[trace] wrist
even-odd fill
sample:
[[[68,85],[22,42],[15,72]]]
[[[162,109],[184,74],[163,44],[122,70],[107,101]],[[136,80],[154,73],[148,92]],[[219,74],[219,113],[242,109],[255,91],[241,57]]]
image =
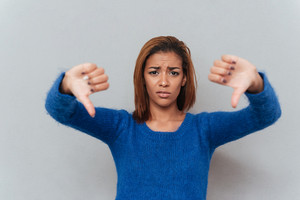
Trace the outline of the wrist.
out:
[[[264,83],[262,78],[258,72],[257,72],[255,77],[251,85],[247,90],[247,92],[255,94],[258,93],[262,92],[264,89]]]
[[[62,94],[66,94],[73,95],[71,91],[68,86],[67,77],[67,73],[65,73],[65,75],[62,80],[60,85],[59,89]]]

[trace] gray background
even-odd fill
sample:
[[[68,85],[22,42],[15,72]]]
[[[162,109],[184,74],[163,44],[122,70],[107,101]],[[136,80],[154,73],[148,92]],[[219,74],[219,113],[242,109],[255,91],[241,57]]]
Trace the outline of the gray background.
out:
[[[274,126],[218,148],[213,157],[210,170],[207,199],[243,200],[264,199],[299,199],[300,194],[299,127],[299,72],[300,0],[283,1],[279,0],[236,0],[153,1],[130,0],[126,1],[66,0],[43,1],[39,0],[0,0],[0,58],[1,63],[0,136],[0,199],[11,200],[41,200],[63,199],[78,200],[115,199],[117,177],[113,160],[108,147],[100,141],[57,123],[45,112],[44,105],[46,94],[53,82],[60,73],[75,65],[85,62],[92,62],[105,68],[110,78],[110,90],[91,96],[95,105],[113,108],[122,108],[132,111],[134,107],[132,76],[136,58],[142,45],[151,38],[160,35],[173,35],[184,41],[190,47],[198,79],[198,92],[197,101],[191,112],[226,110],[231,111],[230,101],[232,89],[214,84],[208,81],[207,76],[214,60],[219,59],[222,54],[234,54],[247,59],[267,74],[277,93],[282,106],[283,113],[281,118]],[[240,109],[248,103],[243,97],[237,109]]]

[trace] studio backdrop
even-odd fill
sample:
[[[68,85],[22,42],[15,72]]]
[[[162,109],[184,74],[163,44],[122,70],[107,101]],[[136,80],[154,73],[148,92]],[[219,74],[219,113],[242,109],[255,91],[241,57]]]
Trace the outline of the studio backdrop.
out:
[[[273,126],[217,148],[212,158],[208,183],[207,200],[245,200],[262,199],[267,200],[300,199],[299,121],[300,99],[299,95],[300,31],[300,1],[260,0],[192,0],[182,1],[178,0],[152,1],[134,0],[123,1],[85,0],[46,1],[34,0],[0,0],[0,51],[1,71],[0,86],[1,90],[0,107],[0,199],[11,200],[51,200],[55,199],[84,200],[115,199],[117,176],[112,156],[108,147],[103,142],[80,132],[59,124],[48,115],[44,106],[47,93],[58,75],[76,65],[86,62],[94,63],[104,68],[109,78],[110,88],[106,91],[92,95],[91,98],[95,106],[134,111],[133,74],[136,59],[143,44],[151,38],[162,35],[172,35],[184,41],[191,50],[198,81],[197,102],[190,112],[194,113],[220,111],[234,111],[230,104],[232,89],[212,83],[207,78],[212,63],[224,54],[233,54],[249,60],[261,71],[266,73],[278,96],[282,107],[282,116]],[[243,96],[236,110],[241,109],[249,104]]]

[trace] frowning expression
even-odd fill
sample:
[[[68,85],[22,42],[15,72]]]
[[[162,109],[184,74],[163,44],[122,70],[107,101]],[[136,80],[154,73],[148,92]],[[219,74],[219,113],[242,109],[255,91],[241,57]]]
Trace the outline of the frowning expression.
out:
[[[180,92],[181,87],[185,85],[186,81],[186,77],[183,73],[182,64],[182,60],[180,56],[173,52],[159,52],[150,56],[147,60],[145,65],[144,74],[146,88],[148,93],[149,97],[150,108],[154,106],[159,107],[166,108],[174,106],[178,107],[177,106],[177,98]]]

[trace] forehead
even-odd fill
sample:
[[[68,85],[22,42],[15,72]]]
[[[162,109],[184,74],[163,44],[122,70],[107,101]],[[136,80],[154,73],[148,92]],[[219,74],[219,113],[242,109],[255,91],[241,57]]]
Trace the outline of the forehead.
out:
[[[168,67],[182,67],[182,59],[180,56],[173,52],[157,52],[149,57],[146,62],[146,67],[149,67],[153,65],[160,67],[168,65],[166,66]]]

